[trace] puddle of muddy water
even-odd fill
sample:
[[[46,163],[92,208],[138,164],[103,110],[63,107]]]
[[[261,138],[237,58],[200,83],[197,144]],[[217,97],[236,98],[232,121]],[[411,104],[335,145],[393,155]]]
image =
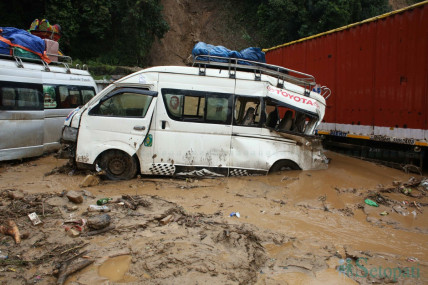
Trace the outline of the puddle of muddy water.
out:
[[[110,258],[103,263],[99,266],[98,271],[99,276],[107,278],[111,281],[114,282],[125,281],[125,274],[128,272],[132,257],[129,255],[122,255],[124,256],[119,256]]]

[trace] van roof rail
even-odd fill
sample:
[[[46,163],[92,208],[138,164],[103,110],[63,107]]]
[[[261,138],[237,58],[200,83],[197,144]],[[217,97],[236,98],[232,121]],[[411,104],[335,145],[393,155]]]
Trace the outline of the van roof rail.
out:
[[[255,76],[253,80],[261,80],[261,74],[269,75],[277,78],[277,86],[281,88],[283,87],[285,81],[298,85],[310,90],[316,85],[315,77],[311,75],[280,66],[242,59],[207,55],[198,55],[193,58],[193,67],[199,66],[199,75],[206,75],[206,68],[212,68],[210,67],[228,69],[230,78],[235,78],[236,71],[253,71]]]
[[[65,67],[67,73],[70,73],[70,67],[69,67],[72,63],[72,58],[69,56],[53,54],[46,54],[49,56],[54,56],[58,58],[58,60],[56,61],[51,61],[49,64],[40,58],[31,58],[15,54],[15,49],[11,48],[13,49],[9,49],[12,51],[10,55],[4,54],[0,54],[0,58],[8,59],[17,61],[16,62],[18,67],[23,68],[24,68],[24,62],[41,63],[44,67],[45,71],[50,71],[49,66],[50,65],[56,65],[60,66],[61,65]]]

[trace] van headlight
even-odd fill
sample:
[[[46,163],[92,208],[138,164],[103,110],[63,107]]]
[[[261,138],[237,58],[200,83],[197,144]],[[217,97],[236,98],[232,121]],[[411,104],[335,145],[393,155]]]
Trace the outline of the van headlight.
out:
[[[63,130],[62,137],[63,140],[66,141],[76,142],[77,141],[77,137],[78,129],[73,127],[65,126]]]

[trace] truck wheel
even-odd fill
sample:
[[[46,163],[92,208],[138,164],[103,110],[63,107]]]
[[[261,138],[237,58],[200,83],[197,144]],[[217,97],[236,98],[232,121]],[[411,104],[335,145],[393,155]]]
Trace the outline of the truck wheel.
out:
[[[301,170],[301,169],[295,162],[288,160],[282,160],[274,163],[274,165],[270,168],[269,173],[288,170]]]
[[[105,170],[107,177],[112,180],[127,180],[131,179],[136,176],[137,170],[137,164],[135,158],[130,156],[126,153],[122,151],[116,150],[112,150],[103,154],[100,160],[100,165],[101,169]]]

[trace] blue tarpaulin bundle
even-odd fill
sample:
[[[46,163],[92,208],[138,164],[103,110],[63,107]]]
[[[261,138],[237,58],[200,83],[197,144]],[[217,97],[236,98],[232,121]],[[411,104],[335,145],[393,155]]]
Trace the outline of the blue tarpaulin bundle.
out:
[[[216,46],[202,42],[198,42],[194,47],[192,51],[193,58],[199,55],[198,60],[208,60],[220,62],[227,62],[227,60],[220,59],[214,58],[203,57],[202,55],[207,55],[231,58],[243,59],[258,62],[264,63],[266,62],[265,58],[265,54],[260,48],[252,47],[247,48],[240,51],[236,51],[230,50],[222,46]],[[245,64],[249,65],[250,63],[245,62],[241,61],[238,61],[239,64]]]
[[[0,27],[0,54],[4,54],[11,55],[10,50],[12,47],[16,47],[32,53],[37,55],[44,60],[49,63],[50,61],[46,54],[45,47],[45,41],[39,37],[35,36],[24,30],[11,27]]]

